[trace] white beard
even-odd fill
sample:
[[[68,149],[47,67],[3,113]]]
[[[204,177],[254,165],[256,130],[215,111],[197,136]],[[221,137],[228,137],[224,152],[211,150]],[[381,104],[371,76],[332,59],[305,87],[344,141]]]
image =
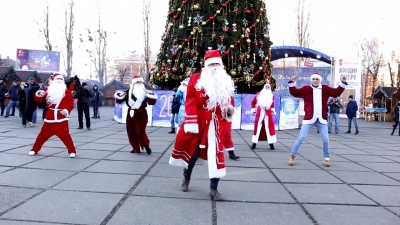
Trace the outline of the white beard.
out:
[[[259,106],[268,110],[271,107],[273,99],[273,95],[271,91],[272,90],[263,89],[260,93],[257,98],[257,103]]]
[[[54,80],[56,81],[51,82],[47,90],[47,94],[46,99],[49,104],[59,104],[65,95],[66,87],[64,81],[60,81]]]
[[[129,92],[129,106],[134,109],[138,109],[141,105],[146,95],[145,88],[143,84],[133,84],[130,89]],[[136,101],[135,102],[132,98],[132,94],[136,97]]]
[[[224,68],[221,66],[219,67],[205,67],[201,72],[200,78],[199,78],[195,87],[197,91],[204,89],[205,93],[208,97],[207,104],[206,108],[210,110],[215,109],[219,105],[221,108],[222,117],[226,118],[229,107],[233,104],[231,102],[231,98],[235,90],[232,78],[227,74]]]

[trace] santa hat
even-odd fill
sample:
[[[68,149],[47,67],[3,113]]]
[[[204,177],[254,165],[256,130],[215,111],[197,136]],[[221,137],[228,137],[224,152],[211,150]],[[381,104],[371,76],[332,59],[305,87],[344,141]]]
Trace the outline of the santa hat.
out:
[[[49,79],[53,80],[57,79],[55,78],[60,79],[60,77],[63,81],[64,79],[64,78],[61,74],[57,73],[56,73]]]
[[[317,73],[315,73],[310,76],[310,80],[311,82],[314,78],[318,78],[321,82],[322,81],[322,77]]]
[[[131,83],[134,84],[138,82],[139,81],[144,82],[143,78],[137,75],[134,75],[132,78],[132,79]]]
[[[205,61],[204,65],[207,66],[214,63],[220,63],[218,64],[223,65],[222,59],[219,51],[217,50],[210,50],[206,52],[205,57]]]

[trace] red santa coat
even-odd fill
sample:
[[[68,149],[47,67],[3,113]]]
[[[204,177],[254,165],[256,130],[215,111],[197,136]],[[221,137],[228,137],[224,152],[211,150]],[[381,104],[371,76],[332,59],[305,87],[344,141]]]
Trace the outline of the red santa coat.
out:
[[[258,141],[268,141],[269,144],[276,143],[277,141],[275,127],[272,112],[275,112],[274,103],[274,98],[273,96],[272,103],[269,109],[261,108],[263,107],[257,106],[257,101],[257,100],[259,93],[257,93],[257,94],[253,99],[251,103],[251,107],[252,107],[251,111],[256,113],[256,115],[254,125],[254,129],[252,139],[252,143],[258,144]],[[256,105],[257,109],[256,111]],[[265,128],[268,127],[268,129]]]
[[[73,99],[72,94],[70,90],[66,89],[65,91],[65,95],[57,106],[57,104],[52,104],[47,102],[46,106],[48,109],[45,116],[44,122],[53,123],[57,123],[69,120],[69,115],[70,113],[73,109]],[[46,93],[45,95],[40,97],[36,93],[34,97],[35,101],[41,103],[46,101],[47,92]],[[65,115],[61,115],[61,111],[65,109],[69,112]],[[45,91],[46,91],[48,90],[46,88]]]
[[[224,119],[222,115],[220,106],[218,106],[213,110],[209,110],[205,108],[207,104],[208,97],[203,89],[199,90],[196,90],[195,86],[202,73],[196,73],[191,76],[188,85],[185,106],[185,111],[186,115],[181,127],[178,132],[174,148],[171,156],[169,162],[170,165],[187,167],[190,159],[195,152],[197,148],[200,148],[199,159],[208,160],[208,164],[209,178],[223,178],[226,174],[226,170],[224,154],[224,145],[222,139],[225,136],[226,130]]]
[[[146,96],[139,108],[135,109],[131,108],[129,104],[129,89],[125,91],[126,95],[122,97],[115,96],[116,98],[116,102],[120,104],[125,102],[128,108],[126,119],[126,126],[128,138],[131,145],[135,153],[140,153],[140,149],[145,147],[149,147],[150,143],[146,133],[146,128],[148,121],[148,117],[146,109],[147,105],[154,105],[157,99],[157,95],[152,95],[146,94]],[[135,111],[131,117],[131,110]]]
[[[234,150],[234,143],[232,137],[232,121],[229,121],[225,119],[223,121],[224,128],[226,131],[224,136],[223,139],[222,139],[225,150],[225,151],[229,151]],[[233,96],[232,95],[231,102],[231,107],[234,108],[235,106],[235,104]]]
[[[332,88],[326,85],[320,85],[317,87],[313,87],[310,85],[299,88],[295,87],[296,83],[289,83],[289,91],[291,95],[295,97],[304,99],[304,108],[305,114],[302,124],[312,124],[318,119],[321,124],[327,124],[327,115],[326,110],[329,97],[339,97],[343,92],[345,90],[346,84],[342,83],[336,88]]]

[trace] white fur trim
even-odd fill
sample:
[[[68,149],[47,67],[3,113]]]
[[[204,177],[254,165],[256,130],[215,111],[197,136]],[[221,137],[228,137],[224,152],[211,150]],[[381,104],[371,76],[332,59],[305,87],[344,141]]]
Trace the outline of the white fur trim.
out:
[[[119,100],[121,100],[125,98],[125,96],[121,96],[123,97],[119,96],[118,95],[118,94],[122,94],[125,92],[116,92],[114,95],[115,98]]]
[[[199,132],[199,128],[197,123],[195,124],[184,124],[184,129],[185,133],[187,133],[198,134]]]
[[[234,149],[234,147],[229,147],[231,148],[225,148],[225,151],[233,151]]]
[[[137,78],[132,79],[131,84],[135,84],[136,82],[140,81],[144,82],[143,78],[141,77]]]
[[[146,93],[146,97],[152,99],[158,99],[158,96],[153,92],[152,94],[148,93]]]
[[[204,145],[199,145],[199,148],[203,149],[207,147]]]
[[[65,109],[61,110],[65,113],[65,117],[69,118],[67,117],[69,117],[69,113],[67,109]]]
[[[346,88],[348,85],[342,82],[340,82],[339,86],[343,87],[341,88]]]
[[[226,174],[226,167],[221,169],[218,169],[217,164],[220,163],[217,158],[216,156],[218,145],[216,142],[216,137],[214,119],[213,117],[210,122],[210,123],[207,135],[208,146],[207,151],[207,155],[208,167],[209,177],[210,179],[215,178],[222,178],[227,175]],[[220,162],[223,163],[225,162]]]
[[[310,80],[311,82],[313,78],[317,78],[321,81],[322,81],[322,77],[318,74],[313,74],[310,76]]]
[[[253,135],[252,138],[252,143],[253,143],[257,144],[258,142],[258,140],[259,134],[257,135]]]
[[[275,112],[275,108],[271,108],[271,111],[274,112]]]
[[[188,166],[188,164],[182,159],[178,159],[174,158],[171,156],[170,155],[169,164],[173,166],[178,166],[187,168]]]
[[[218,63],[222,66],[223,65],[222,58],[218,57],[212,57],[214,58],[210,58],[206,60],[205,59],[205,64],[203,65],[208,66],[209,66],[209,65],[214,63]]]
[[[291,87],[295,87],[296,86],[296,82],[291,82],[287,84],[289,85],[287,86]]]
[[[256,112],[256,109],[255,108],[251,108],[251,111],[249,112],[254,113]]]

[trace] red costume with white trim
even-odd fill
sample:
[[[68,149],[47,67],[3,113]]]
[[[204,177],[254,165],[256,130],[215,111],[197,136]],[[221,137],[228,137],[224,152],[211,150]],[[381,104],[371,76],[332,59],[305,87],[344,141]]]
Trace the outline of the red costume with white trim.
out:
[[[58,136],[68,149],[68,153],[76,153],[76,150],[73,141],[69,132],[69,123],[68,125],[69,116],[73,108],[73,100],[71,90],[65,89],[64,96],[58,104],[52,104],[48,100],[46,106],[48,109],[46,113],[43,125],[36,139],[31,151],[37,152],[41,149],[43,145],[50,137],[54,135]],[[48,94],[48,90],[44,89],[45,93],[42,97],[39,93],[42,93],[42,91],[37,91],[34,97],[35,101],[40,103],[45,102]],[[56,74],[54,76],[60,76],[62,75]]]
[[[226,136],[228,122],[223,120],[230,120],[229,116],[223,116],[220,105],[216,105],[215,110],[208,110],[206,106],[209,98],[206,94],[204,89],[197,90],[195,87],[201,77],[201,73],[196,73],[191,76],[188,85],[185,106],[186,115],[181,127],[178,132],[175,144],[169,163],[170,165],[187,167],[190,159],[198,147],[200,150],[199,157],[204,160],[208,160],[209,178],[223,178],[226,174],[226,170],[224,152],[224,144],[222,138]],[[233,97],[231,95],[231,102]]]
[[[275,112],[274,103],[274,97],[272,96],[271,104],[269,108],[262,107],[259,105],[257,105],[258,99],[260,93],[257,93],[255,97],[253,99],[251,103],[251,112],[256,112],[256,115],[254,125],[254,129],[252,139],[252,143],[258,144],[258,141],[268,141],[269,145],[277,142],[275,127],[272,112]],[[256,104],[257,106],[257,111],[256,108]],[[268,127],[268,129],[265,128]]]
[[[145,91],[144,86],[134,86],[137,81],[143,82],[142,78],[136,75],[132,78],[132,87],[124,92],[119,92],[115,93],[116,102],[120,104],[125,102],[128,107],[127,115],[126,120],[126,125],[127,135],[130,143],[135,153],[140,153],[144,147],[149,147],[150,141],[146,133],[146,128],[148,121],[148,117],[146,109],[147,105],[154,105],[158,97],[151,91]],[[134,96],[134,88],[143,89],[143,97]],[[135,98],[133,100],[132,96]]]

